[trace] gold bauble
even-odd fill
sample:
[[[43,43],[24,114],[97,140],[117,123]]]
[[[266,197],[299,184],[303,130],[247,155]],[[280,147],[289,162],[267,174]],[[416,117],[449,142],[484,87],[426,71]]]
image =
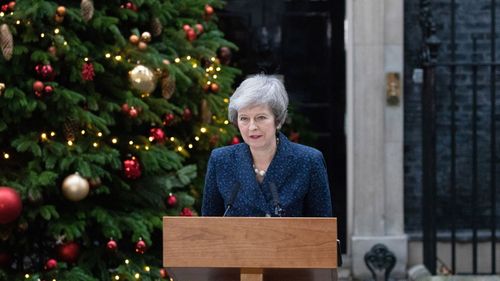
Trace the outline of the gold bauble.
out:
[[[141,92],[141,94],[149,94],[153,92],[156,86],[156,77],[152,70],[142,65],[138,65],[129,72],[129,76],[132,87],[137,90]]]
[[[89,184],[87,180],[82,177],[77,173],[70,175],[64,179],[62,186],[62,190],[63,194],[68,200],[73,201],[79,201],[87,197],[89,190]]]

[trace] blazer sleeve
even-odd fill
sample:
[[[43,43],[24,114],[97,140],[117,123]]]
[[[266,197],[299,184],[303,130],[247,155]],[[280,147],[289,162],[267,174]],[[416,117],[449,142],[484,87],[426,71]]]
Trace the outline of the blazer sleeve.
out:
[[[202,216],[219,216],[223,215],[224,211],[224,202],[217,185],[216,174],[216,167],[217,161],[214,152],[212,152],[208,162],[203,195],[202,208]]]
[[[305,216],[323,217],[332,217],[332,206],[331,199],[330,190],[328,182],[328,178],[325,161],[321,152],[318,151],[312,158],[312,167],[310,185],[309,190],[305,198],[304,213]]]

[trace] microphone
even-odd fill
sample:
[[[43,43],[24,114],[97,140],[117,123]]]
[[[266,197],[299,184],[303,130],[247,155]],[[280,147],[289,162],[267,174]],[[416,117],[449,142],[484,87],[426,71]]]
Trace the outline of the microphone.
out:
[[[277,216],[281,217],[284,215],[284,211],[281,207],[279,199],[279,197],[276,185],[272,182],[270,184],[271,193],[273,198],[274,210],[274,214]]]
[[[240,189],[240,184],[237,182],[233,187],[232,192],[230,196],[229,200],[224,213],[223,216],[224,218],[228,213],[229,211],[232,207],[235,199]]]

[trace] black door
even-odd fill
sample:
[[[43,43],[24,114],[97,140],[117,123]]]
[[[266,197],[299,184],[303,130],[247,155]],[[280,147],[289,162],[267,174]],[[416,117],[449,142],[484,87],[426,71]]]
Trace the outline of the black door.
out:
[[[313,132],[318,137],[311,143],[305,135],[298,141],[317,148],[322,151],[327,162],[334,208],[334,215],[338,217],[339,237],[343,243],[342,251],[345,252],[346,239],[346,170],[345,113],[345,62],[344,35],[345,1],[333,0],[304,0],[300,1],[286,0],[227,0],[224,10],[218,12],[220,26],[227,39],[237,44],[240,50],[231,55],[231,64],[243,70],[242,80],[247,74],[261,73],[282,75],[289,95],[292,110],[309,120],[306,129]],[[301,120],[295,117],[289,127],[300,126]]]

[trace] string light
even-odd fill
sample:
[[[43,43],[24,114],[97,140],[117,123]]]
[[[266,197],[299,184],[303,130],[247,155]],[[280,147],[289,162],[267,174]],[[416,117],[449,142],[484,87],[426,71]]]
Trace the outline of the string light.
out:
[[[215,57],[211,57],[210,61],[211,60],[213,62],[216,60]]]
[[[180,63],[180,58],[175,58],[174,62],[175,60],[175,63]]]
[[[226,119],[224,122],[225,125],[228,125],[229,123],[228,119],[227,121]]]
[[[145,146],[145,150],[149,150],[149,146]]]
[[[200,139],[197,135],[195,138],[196,141],[199,141]]]
[[[154,141],[154,137],[151,136],[148,138],[150,142]]]
[[[103,133],[102,135],[102,132],[98,132],[97,135],[98,137],[102,137]]]
[[[42,133],[41,136],[42,141],[47,141],[48,137],[47,139],[47,134],[46,133]]]
[[[59,34],[60,31],[57,27],[55,30],[54,28],[54,32],[55,34]]]
[[[224,102],[227,103],[229,103],[229,99],[228,98],[224,98]]]
[[[191,56],[188,55],[186,58],[187,60],[191,60]]]
[[[97,142],[94,142],[93,145],[93,147],[97,148],[99,145]]]
[[[41,38],[44,38],[45,36],[44,32],[43,34],[42,32],[40,35]]]
[[[137,279],[140,279],[140,274],[139,273],[135,273],[134,277]]]
[[[7,153],[4,153],[4,157],[5,159],[9,159],[10,157],[11,156]]]
[[[18,25],[22,22],[19,20],[17,20],[16,23]]]
[[[191,149],[194,147],[192,146],[194,145],[190,144],[187,146]]]
[[[211,81],[207,81],[207,85],[210,85],[211,83]]]
[[[114,276],[115,280],[119,280],[120,279],[119,275],[115,275],[115,278]]]
[[[130,262],[127,258],[125,261],[125,265],[126,263],[128,265]]]
[[[63,45],[66,46],[68,45],[67,41],[64,41]]]
[[[111,56],[111,54],[110,53],[106,53],[105,56],[105,57],[109,59]]]
[[[137,145],[134,147],[138,150],[141,148],[139,147],[141,146]]]
[[[198,65],[195,63],[193,63],[192,67],[195,68],[197,68]]]
[[[0,17],[3,17],[5,15],[4,12],[0,12]]]
[[[115,144],[119,141],[118,140],[117,138],[113,138],[112,141],[113,144]]]
[[[183,149],[180,145],[177,149],[180,153]]]
[[[150,267],[149,266],[145,266],[144,270],[147,272],[151,271],[150,270]]]
[[[121,61],[122,60],[122,56],[118,55],[116,55],[115,58],[116,61]]]
[[[70,140],[68,140],[67,143],[69,146],[73,146],[73,142]]]
[[[201,133],[206,133],[207,131],[208,130],[204,127],[203,127],[200,129]]]
[[[172,142],[174,142],[175,138],[173,137],[171,137],[170,140]]]
[[[133,145],[134,143],[131,139],[129,142],[129,145]]]
[[[218,76],[215,74],[213,75],[213,79],[217,79]]]
[[[221,71],[221,67],[217,67],[216,70],[217,72]]]
[[[51,137],[54,137],[56,134],[53,130],[50,134]]]

